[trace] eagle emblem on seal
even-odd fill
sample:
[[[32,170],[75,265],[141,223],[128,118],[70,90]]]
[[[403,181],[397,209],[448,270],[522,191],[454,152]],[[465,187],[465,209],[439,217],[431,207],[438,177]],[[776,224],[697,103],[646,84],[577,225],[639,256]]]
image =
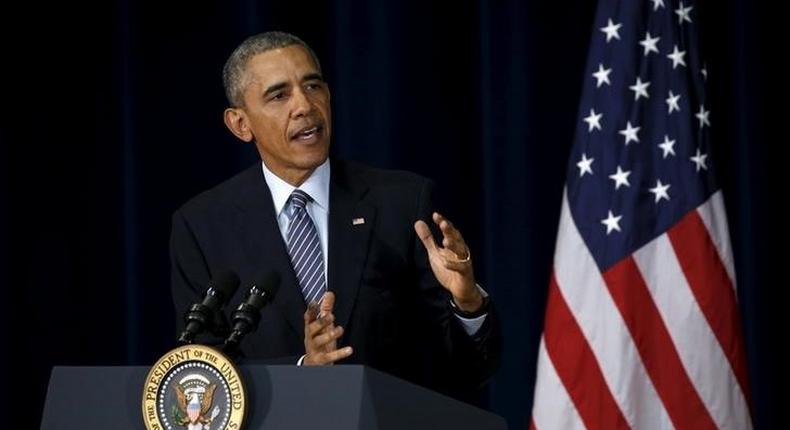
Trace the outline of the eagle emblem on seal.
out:
[[[188,430],[210,430],[210,426],[212,422],[220,413],[220,409],[217,405],[212,409],[213,398],[217,385],[209,382],[206,378],[198,374],[192,374],[186,376],[173,386],[177,400],[176,405],[173,405],[172,412],[174,422],[178,425],[184,427]]]

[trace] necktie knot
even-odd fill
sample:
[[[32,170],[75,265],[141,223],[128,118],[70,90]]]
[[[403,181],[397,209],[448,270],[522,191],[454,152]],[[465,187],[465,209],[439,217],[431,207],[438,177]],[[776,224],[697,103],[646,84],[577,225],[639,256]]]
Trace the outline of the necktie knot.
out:
[[[305,192],[299,189],[295,189],[290,195],[289,200],[293,213],[305,208],[307,203],[313,199]]]

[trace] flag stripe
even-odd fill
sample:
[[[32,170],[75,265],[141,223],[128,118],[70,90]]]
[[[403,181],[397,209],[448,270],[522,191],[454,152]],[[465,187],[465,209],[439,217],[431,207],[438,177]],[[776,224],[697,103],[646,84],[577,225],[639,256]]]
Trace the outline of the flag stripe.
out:
[[[551,316],[546,325],[544,332],[545,345],[548,355],[555,367],[558,375],[570,396],[586,428],[591,429],[611,429],[630,428],[612,395],[604,379],[597,361],[571,311],[563,298],[557,285],[556,279],[553,275],[550,283],[547,310]]]
[[[557,248],[555,252],[555,274],[559,288],[597,359],[605,379],[622,412],[631,426],[641,429],[668,428],[663,424],[671,421],[641,362],[636,347],[620,314],[608,291],[597,265],[586,247],[570,214],[569,203],[565,192],[560,219]],[[551,309],[547,309],[545,326],[551,325]],[[628,366],[623,366],[624,357],[628,359]]]
[[[715,424],[696,391],[685,370],[667,329],[634,260],[626,257],[605,273],[604,278],[612,296],[629,329],[630,333],[636,344],[643,363],[675,427],[679,429],[704,429],[715,428]]]
[[[735,286],[736,278],[730,242],[729,232],[722,191],[718,191],[711,196],[707,202],[698,208],[698,212],[707,230],[712,241],[718,251],[718,255],[722,262],[726,270],[733,287]]]
[[[710,327],[707,323],[692,293],[668,236],[665,234],[657,238],[646,246],[634,253],[634,259],[667,328],[683,365],[699,396],[717,427],[733,427],[731,411],[722,409],[722,402],[728,405],[734,405],[732,396],[741,394],[736,388],[737,383]],[[749,426],[740,422],[734,428],[745,429]]]
[[[531,424],[532,428],[547,429],[555,429],[562,428],[572,430],[585,429],[577,411],[556,372],[554,366],[548,356],[545,344],[545,340],[542,336],[539,349],[538,371]]]
[[[668,235],[696,301],[715,336],[735,376],[742,395],[748,400],[749,396],[746,361],[735,289],[701,218],[697,211],[690,213],[668,231]]]

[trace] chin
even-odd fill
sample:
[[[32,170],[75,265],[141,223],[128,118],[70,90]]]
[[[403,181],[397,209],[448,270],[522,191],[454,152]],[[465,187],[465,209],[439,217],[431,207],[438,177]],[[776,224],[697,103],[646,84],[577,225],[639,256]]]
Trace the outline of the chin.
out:
[[[301,167],[307,169],[311,169],[316,168],[325,162],[328,157],[328,151],[324,150],[314,153],[309,154],[305,154],[299,159]]]
[[[307,146],[301,148],[304,159],[316,160],[320,160],[319,164],[324,161],[328,157],[329,147],[328,143],[322,142]]]

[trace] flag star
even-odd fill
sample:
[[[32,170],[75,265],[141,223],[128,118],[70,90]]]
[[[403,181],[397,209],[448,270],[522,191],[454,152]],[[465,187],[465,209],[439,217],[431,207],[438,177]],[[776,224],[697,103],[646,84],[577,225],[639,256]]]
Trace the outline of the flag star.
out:
[[[644,40],[643,40],[638,43],[644,47],[644,56],[647,56],[651,51],[653,52],[660,53],[656,45],[660,38],[661,37],[657,37],[651,38],[650,32],[647,32]]]
[[[649,0],[653,2],[653,10],[655,11],[659,9],[659,7],[665,7],[663,0]]]
[[[681,26],[683,21],[692,22],[691,18],[689,17],[689,13],[693,8],[694,6],[684,7],[683,1],[679,2],[679,7],[675,11],[679,18],[678,21]]]
[[[672,54],[668,54],[667,57],[671,59],[673,63],[673,68],[674,70],[677,66],[679,64],[683,66],[687,66],[683,58],[687,52],[683,51],[679,51],[677,45],[674,45],[674,49]]]
[[[640,96],[644,96],[646,98],[650,98],[646,88],[650,85],[650,82],[641,82],[641,80],[638,76],[635,84],[629,87],[635,94],[635,100],[638,100]]]
[[[620,40],[619,31],[620,27],[622,27],[622,23],[614,24],[610,17],[606,26],[599,29],[606,34],[606,42],[608,43],[613,38]]]
[[[672,91],[670,89],[668,97],[666,100],[667,105],[668,103],[668,114],[670,114],[675,110],[680,111],[680,108],[678,103],[681,96],[679,95],[674,95]]]
[[[592,162],[593,164],[594,158],[587,158],[586,153],[582,153],[582,159],[578,162],[576,164],[580,170],[579,175],[581,178],[586,173],[593,174],[591,167]]]
[[[650,188],[649,191],[655,195],[655,203],[658,203],[662,198],[668,200],[669,202],[670,198],[667,192],[671,185],[669,184],[664,184],[659,180],[657,180],[657,184],[654,188]]]
[[[707,112],[704,108],[704,105],[700,105],[700,111],[696,114],[695,115],[698,119],[700,122],[700,128],[702,128],[706,126],[710,127],[710,123],[709,118],[710,111],[708,110]]]
[[[606,234],[608,235],[614,230],[621,231],[619,223],[623,215],[614,216],[611,210],[609,210],[607,218],[601,220],[601,223],[605,225],[607,230]]]
[[[631,140],[632,141],[639,142],[639,138],[638,138],[637,134],[641,127],[633,127],[629,121],[627,125],[626,129],[620,130],[618,134],[625,136],[625,145],[627,146]]]
[[[623,171],[619,165],[617,167],[617,171],[615,174],[609,175],[609,179],[610,178],[615,181],[615,189],[617,190],[622,185],[630,187],[630,183],[628,181],[628,177],[631,173],[631,171]]]
[[[669,154],[676,155],[674,150],[675,140],[670,140],[666,134],[664,140],[664,141],[658,145],[663,151],[663,158],[666,159]]]
[[[592,132],[595,129],[602,130],[600,123],[601,118],[603,114],[601,113],[596,114],[594,109],[590,109],[590,114],[583,120],[588,123],[588,132]]]
[[[591,75],[596,78],[597,82],[597,88],[600,88],[603,83],[611,85],[609,78],[609,74],[612,72],[612,68],[604,69],[602,64],[599,64],[598,71]]]
[[[690,156],[691,161],[695,163],[696,165],[696,171],[699,172],[701,168],[707,170],[706,159],[708,155],[706,154],[702,154],[699,148],[698,148],[695,156],[691,157]]]

